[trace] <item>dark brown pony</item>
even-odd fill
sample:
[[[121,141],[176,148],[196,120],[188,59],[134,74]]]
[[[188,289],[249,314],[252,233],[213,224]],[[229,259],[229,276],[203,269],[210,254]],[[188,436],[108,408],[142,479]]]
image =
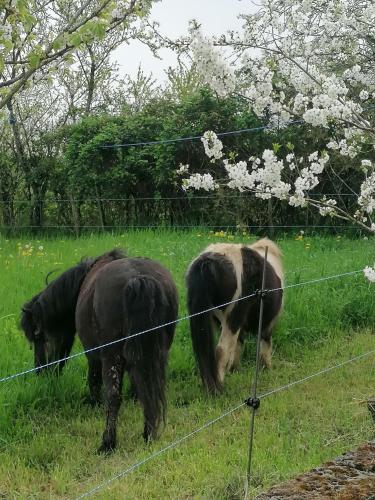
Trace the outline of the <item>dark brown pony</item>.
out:
[[[177,291],[170,272],[156,262],[143,258],[126,258],[118,249],[94,259],[87,259],[65,272],[23,306],[21,324],[27,338],[34,345],[35,366],[39,367],[69,355],[77,331],[85,350],[94,348],[176,320],[178,309]],[[107,405],[106,426],[99,451],[108,452],[116,447],[116,422],[120,406],[124,371],[128,372],[132,387],[144,410],[144,429],[143,436],[146,441],[156,436],[160,423],[164,420],[166,407],[165,390],[165,373],[168,354],[174,335],[175,323],[85,354],[88,359],[88,383],[92,403],[99,403],[101,387],[104,381]],[[62,371],[65,360],[57,364],[57,371]]]
[[[283,270],[280,251],[275,243],[267,239],[262,239],[251,245],[220,243],[209,245],[191,264],[186,275],[189,314],[193,314],[211,308],[218,308],[208,313],[194,316],[190,320],[193,347],[203,383],[209,392],[219,392],[222,388],[226,371],[235,369],[239,366],[243,342],[248,332],[256,333],[259,319],[259,297],[253,296],[246,300],[241,300],[222,307],[217,306],[251,295],[261,287],[265,248],[268,247],[265,289],[283,288]],[[279,290],[265,295],[264,306],[263,327],[261,341],[261,359],[266,367],[271,367],[272,341],[271,343],[272,330],[282,309],[283,291]],[[214,328],[217,323],[221,326],[221,333],[218,344],[215,349]]]

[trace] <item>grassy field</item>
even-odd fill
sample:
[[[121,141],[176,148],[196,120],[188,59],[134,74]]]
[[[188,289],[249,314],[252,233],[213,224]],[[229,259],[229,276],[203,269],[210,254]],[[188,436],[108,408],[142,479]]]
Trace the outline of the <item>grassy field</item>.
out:
[[[26,498],[30,499],[75,498],[173,441],[242,402],[249,394],[254,363],[254,341],[248,341],[240,372],[227,376],[224,393],[218,398],[206,397],[196,373],[187,321],[178,325],[168,368],[168,422],[159,440],[149,445],[142,443],[142,410],[127,397],[128,385],[124,389],[125,396],[119,419],[117,451],[107,459],[95,454],[104,426],[104,409],[90,409],[82,402],[86,394],[86,360],[84,356],[71,361],[59,379],[30,375],[0,384],[0,498]],[[375,365],[373,356],[364,359],[265,399],[256,417],[252,496],[279,481],[306,470],[374,436],[373,424],[362,401],[374,394]],[[129,255],[149,256],[160,261],[173,272],[180,294],[180,316],[186,315],[184,277],[188,263],[211,241],[249,242],[254,239],[246,234],[232,235],[195,230],[191,232],[149,231],[87,236],[76,240],[65,237],[50,239],[0,239],[0,264],[2,272],[0,290],[0,377],[32,367],[33,355],[19,328],[19,311],[21,305],[44,286],[45,275],[52,269],[63,270],[74,264],[83,256],[95,256],[116,246],[126,249]],[[375,308],[373,298],[375,288],[360,274],[287,290],[284,314],[274,335],[274,367],[261,373],[259,390],[263,392],[374,348]],[[182,444],[99,491],[95,497],[105,499],[170,498],[242,499],[246,467],[249,418],[248,408],[242,408]],[[279,239],[283,251],[288,284],[360,269],[375,261],[374,240],[300,236]],[[82,349],[76,340],[75,351]]]

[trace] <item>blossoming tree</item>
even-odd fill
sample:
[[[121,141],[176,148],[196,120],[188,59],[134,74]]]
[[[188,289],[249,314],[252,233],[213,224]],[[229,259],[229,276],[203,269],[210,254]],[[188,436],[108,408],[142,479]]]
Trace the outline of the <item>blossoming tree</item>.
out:
[[[375,3],[371,0],[261,0],[258,13],[243,16],[243,33],[231,33],[214,40],[205,39],[196,25],[191,28],[191,46],[197,66],[206,82],[221,96],[232,94],[242,95],[259,117],[266,118],[270,128],[288,126],[296,120],[329,131],[330,137],[322,151],[306,151],[306,155],[298,156],[293,152],[293,145],[289,145],[289,153],[282,157],[274,150],[265,150],[260,157],[251,157],[238,161],[226,153],[221,142],[213,131],[206,132],[202,140],[206,153],[213,163],[220,163],[226,174],[224,178],[210,174],[193,174],[183,180],[183,188],[213,190],[223,185],[241,191],[248,191],[263,199],[278,198],[295,207],[313,206],[324,216],[338,217],[352,222],[371,232],[375,232],[375,224],[372,218],[375,207],[375,172],[374,167],[375,127],[371,112],[375,97]],[[359,192],[354,193],[357,197],[357,207],[352,213],[336,199],[312,196],[329,164],[333,170],[336,156],[344,157],[357,167],[363,177]],[[187,165],[180,167],[180,174],[188,173]],[[220,50],[225,46],[225,58]],[[228,57],[228,52],[232,52],[233,58]]]
[[[15,95],[33,82],[47,76],[49,71],[57,64],[67,58],[69,54],[83,46],[102,39],[115,30],[131,26],[134,22],[147,16],[153,0],[81,0],[73,2],[66,0],[59,1],[41,0],[5,0],[0,3],[0,110],[7,106]]]

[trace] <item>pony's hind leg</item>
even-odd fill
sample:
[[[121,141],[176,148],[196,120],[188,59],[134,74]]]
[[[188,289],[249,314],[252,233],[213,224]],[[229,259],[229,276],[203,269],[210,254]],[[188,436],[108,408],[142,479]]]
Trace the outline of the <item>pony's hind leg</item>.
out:
[[[225,322],[222,325],[222,330],[219,342],[216,348],[216,356],[217,362],[218,378],[221,384],[223,383],[226,371],[230,369],[235,361],[238,338],[240,330],[236,332],[232,332]]]
[[[266,323],[263,323],[263,329],[261,335],[261,340],[260,351],[261,361],[264,367],[270,369],[272,365],[272,336],[273,330],[277,322],[280,313],[280,309],[282,306],[282,293],[279,297],[280,304],[278,309],[274,310],[269,314],[272,319],[268,320],[268,322],[266,318]],[[267,314],[265,316],[267,319]]]
[[[152,386],[153,383],[150,381],[149,377],[141,367],[137,366],[132,366],[130,370],[130,379],[132,382],[131,386],[134,394],[141,404],[143,408],[144,420],[144,427],[142,436],[146,443],[157,437],[158,428],[161,420],[163,420],[161,404],[158,400],[161,396],[164,400],[164,373],[162,376],[162,382],[158,388],[159,396],[154,392]],[[163,373],[166,367],[160,366],[160,369]]]
[[[92,406],[100,404],[101,400],[101,389],[103,380],[102,375],[102,364],[99,356],[95,353],[90,353],[87,355],[88,359],[88,382],[90,394],[88,401]]]
[[[241,359],[243,348],[244,341],[241,334],[240,334],[238,338],[236,346],[232,364],[231,363],[230,370],[233,372],[239,370],[241,363]]]
[[[167,350],[163,347],[155,347],[147,353],[144,352],[141,360],[131,363],[129,369],[129,375],[138,399],[143,408],[144,422],[143,438],[147,442],[157,437],[159,426],[164,421],[166,404],[165,395],[165,372],[167,361]],[[162,332],[157,335],[163,336]]]
[[[264,367],[270,369],[272,365],[272,340],[270,336],[269,337],[265,339],[261,338],[260,351],[261,363],[262,363]]]
[[[105,386],[107,409],[106,427],[103,434],[102,443],[98,451],[101,453],[107,453],[113,451],[116,446],[116,429],[118,413],[121,405],[122,397],[122,385],[124,372],[125,362],[121,354],[110,355],[110,353],[106,353],[106,355],[102,361],[102,369],[103,381]]]

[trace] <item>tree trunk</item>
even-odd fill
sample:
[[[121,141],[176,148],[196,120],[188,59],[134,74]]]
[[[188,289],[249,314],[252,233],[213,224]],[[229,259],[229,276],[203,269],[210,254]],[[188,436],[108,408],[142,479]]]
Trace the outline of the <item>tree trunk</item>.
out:
[[[14,138],[15,150],[17,161],[21,169],[26,166],[25,161],[25,156],[22,142],[19,127],[16,119],[14,114],[14,110],[12,101],[11,100],[7,102],[7,106],[9,113],[9,122],[11,126]]]
[[[95,81],[96,65],[94,61],[94,56],[92,50],[90,46],[87,47],[91,58],[90,72],[87,83],[87,88],[88,92],[86,101],[85,110],[85,114],[89,114],[91,111],[94,94],[95,88]]]
[[[68,196],[69,198],[72,211],[73,223],[74,227],[74,231],[77,238],[80,236],[80,212],[75,200],[74,199],[72,194],[69,190]]]
[[[42,227],[44,223],[44,206],[45,188],[41,185],[34,183],[32,185],[33,197],[31,201],[30,216],[30,224],[36,230]]]
[[[273,206],[272,199],[271,197],[268,201],[267,206],[267,214],[269,229],[269,235],[273,237],[275,230],[274,232],[273,215]]]
[[[103,231],[105,230],[106,222],[104,207],[102,201],[100,193],[96,184],[96,191],[98,208],[99,212],[100,224]]]

